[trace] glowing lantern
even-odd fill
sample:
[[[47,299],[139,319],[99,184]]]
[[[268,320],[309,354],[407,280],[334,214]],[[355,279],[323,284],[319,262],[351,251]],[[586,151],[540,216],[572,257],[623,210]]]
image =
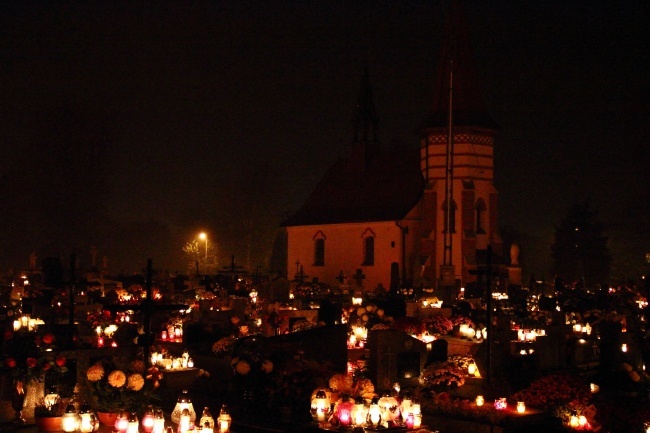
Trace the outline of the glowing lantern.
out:
[[[139,431],[139,421],[136,413],[135,412],[131,412],[128,419],[128,424],[126,432],[129,433],[138,433]]]
[[[392,422],[396,420],[399,415],[399,406],[396,398],[387,394],[385,394],[379,399],[378,403],[381,411],[382,420],[386,422]]]
[[[336,416],[339,422],[340,426],[347,427],[351,425],[352,421],[352,410],[354,406],[354,403],[347,401],[339,403],[336,407]]]
[[[190,414],[189,409],[186,408],[182,410],[179,422],[178,429],[179,433],[186,433],[190,430],[191,418]],[[127,433],[132,433],[128,431],[127,431]]]
[[[381,420],[381,409],[378,403],[378,398],[373,398],[369,407],[368,420],[369,424],[373,427],[377,427]]]
[[[153,409],[150,405],[145,411],[143,415],[141,423],[144,431],[146,433],[150,433],[153,431],[154,425],[154,416]]]
[[[96,426],[97,426],[98,422],[94,414],[88,405],[84,405],[81,409],[79,415],[80,415],[79,428],[80,433],[90,433],[94,431]]]
[[[162,410],[163,409],[156,409],[154,413],[154,420],[153,433],[164,433],[165,429],[165,423],[164,414]]]
[[[232,422],[232,419],[229,412],[227,405],[223,404],[221,408],[219,417],[218,417],[217,421],[219,428],[219,433],[229,433],[229,428]]]
[[[120,411],[116,419],[114,427],[115,427],[115,431],[119,432],[120,433],[126,433],[128,427],[129,413],[125,411]]]
[[[468,366],[467,371],[469,376],[473,376],[476,374],[477,368],[476,364],[474,363],[470,363]]]
[[[354,406],[351,413],[352,421],[353,426],[358,428],[363,427],[367,419],[368,413],[368,409],[365,404],[362,398],[358,397],[355,402]]]
[[[194,409],[190,398],[187,390],[183,390],[181,394],[178,398],[177,402],[173,411],[172,410],[171,419],[175,424],[180,424],[181,415],[184,409],[188,409],[190,417],[190,421],[194,422],[196,418],[196,413]]]
[[[477,395],[475,402],[478,407],[483,406],[484,402],[484,397],[481,395]]]
[[[47,408],[50,409],[58,403],[60,399],[59,395],[54,387],[50,387],[47,394],[45,395],[44,399],[44,403]]]
[[[73,404],[69,404],[66,408],[65,412],[62,416],[61,424],[61,428],[64,432],[69,433],[74,432],[78,429],[79,425],[79,421],[80,419],[75,408]]]
[[[214,419],[208,407],[206,406],[203,411],[199,422],[200,428],[204,428],[207,422],[209,428],[214,429],[215,423]]]
[[[325,390],[319,389],[313,396],[311,402],[311,412],[313,419],[319,422],[324,422],[327,418],[330,411],[331,401]]]
[[[526,408],[525,406],[525,402],[521,401],[518,401],[517,404],[517,412],[522,414],[525,413]]]
[[[500,410],[505,410],[507,407],[507,402],[506,398],[497,398],[499,399],[495,399],[494,405],[495,409]]]

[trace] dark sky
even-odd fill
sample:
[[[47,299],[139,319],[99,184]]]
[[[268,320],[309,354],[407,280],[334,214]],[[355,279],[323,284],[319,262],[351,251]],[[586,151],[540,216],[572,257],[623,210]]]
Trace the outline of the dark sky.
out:
[[[34,2],[20,0],[0,3],[0,233],[0,269],[25,267],[32,250],[41,258],[76,253],[87,263],[91,244],[108,257],[112,270],[141,269],[151,257],[155,267],[181,269],[183,244],[206,229],[224,265],[232,253],[243,266],[266,266],[280,222],[299,207],[323,174],[352,138],[351,120],[364,66],[368,66],[380,123],[380,139],[386,148],[418,146],[418,126],[431,106],[445,4],[441,1],[370,1]],[[501,128],[495,147],[495,184],[500,193],[500,224],[519,236],[530,272],[546,272],[553,231],[575,199],[589,198],[610,235],[612,250],[625,252],[640,267],[648,247],[648,93],[647,7],[644,1],[475,1],[464,2],[486,109]]]

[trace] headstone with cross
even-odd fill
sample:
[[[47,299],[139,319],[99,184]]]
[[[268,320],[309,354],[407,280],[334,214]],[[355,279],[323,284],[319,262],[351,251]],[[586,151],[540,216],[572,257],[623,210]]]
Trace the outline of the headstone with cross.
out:
[[[151,330],[151,322],[153,314],[159,311],[179,311],[188,309],[188,305],[180,304],[166,304],[156,303],[153,298],[152,287],[152,260],[148,259],[147,267],[146,290],[146,298],[140,304],[130,305],[105,305],[104,309],[112,312],[134,310],[143,312],[143,322],[144,334],[138,340],[140,346],[142,346],[144,351],[144,360],[149,359],[149,355],[150,347],[153,342],[153,338]]]
[[[344,274],[343,270],[340,270],[340,272],[336,279],[339,283],[339,284],[343,285],[343,284],[347,279],[347,278]]]
[[[363,274],[362,269],[358,268],[353,276],[353,277],[356,281],[357,288],[358,287],[362,287],[363,285],[363,280],[367,277]]]

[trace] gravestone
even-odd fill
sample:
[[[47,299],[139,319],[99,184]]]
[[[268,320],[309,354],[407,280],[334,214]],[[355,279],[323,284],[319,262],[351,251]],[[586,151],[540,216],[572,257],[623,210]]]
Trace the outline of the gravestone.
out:
[[[390,389],[394,383],[399,382],[404,388],[416,387],[419,376],[424,368],[427,356],[426,344],[419,340],[399,330],[388,329],[386,330],[372,330],[368,332],[369,368],[369,376],[378,390]]]

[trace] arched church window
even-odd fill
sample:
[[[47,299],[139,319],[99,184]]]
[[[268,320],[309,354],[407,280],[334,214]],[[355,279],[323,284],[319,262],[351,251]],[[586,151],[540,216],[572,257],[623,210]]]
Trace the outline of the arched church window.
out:
[[[486,232],[484,227],[486,222],[485,217],[487,209],[486,205],[483,199],[479,199],[476,204],[475,210],[476,212],[476,234],[485,234]]]
[[[445,233],[456,233],[455,227],[455,223],[457,206],[453,199],[450,206],[447,206],[447,201],[444,201],[442,206],[444,226],[443,231]]]
[[[362,233],[363,247],[363,260],[362,265],[366,266],[370,266],[374,265],[375,253],[375,234],[373,230],[368,228]]]
[[[314,238],[314,266],[325,266],[325,237],[322,232],[319,231]]]

